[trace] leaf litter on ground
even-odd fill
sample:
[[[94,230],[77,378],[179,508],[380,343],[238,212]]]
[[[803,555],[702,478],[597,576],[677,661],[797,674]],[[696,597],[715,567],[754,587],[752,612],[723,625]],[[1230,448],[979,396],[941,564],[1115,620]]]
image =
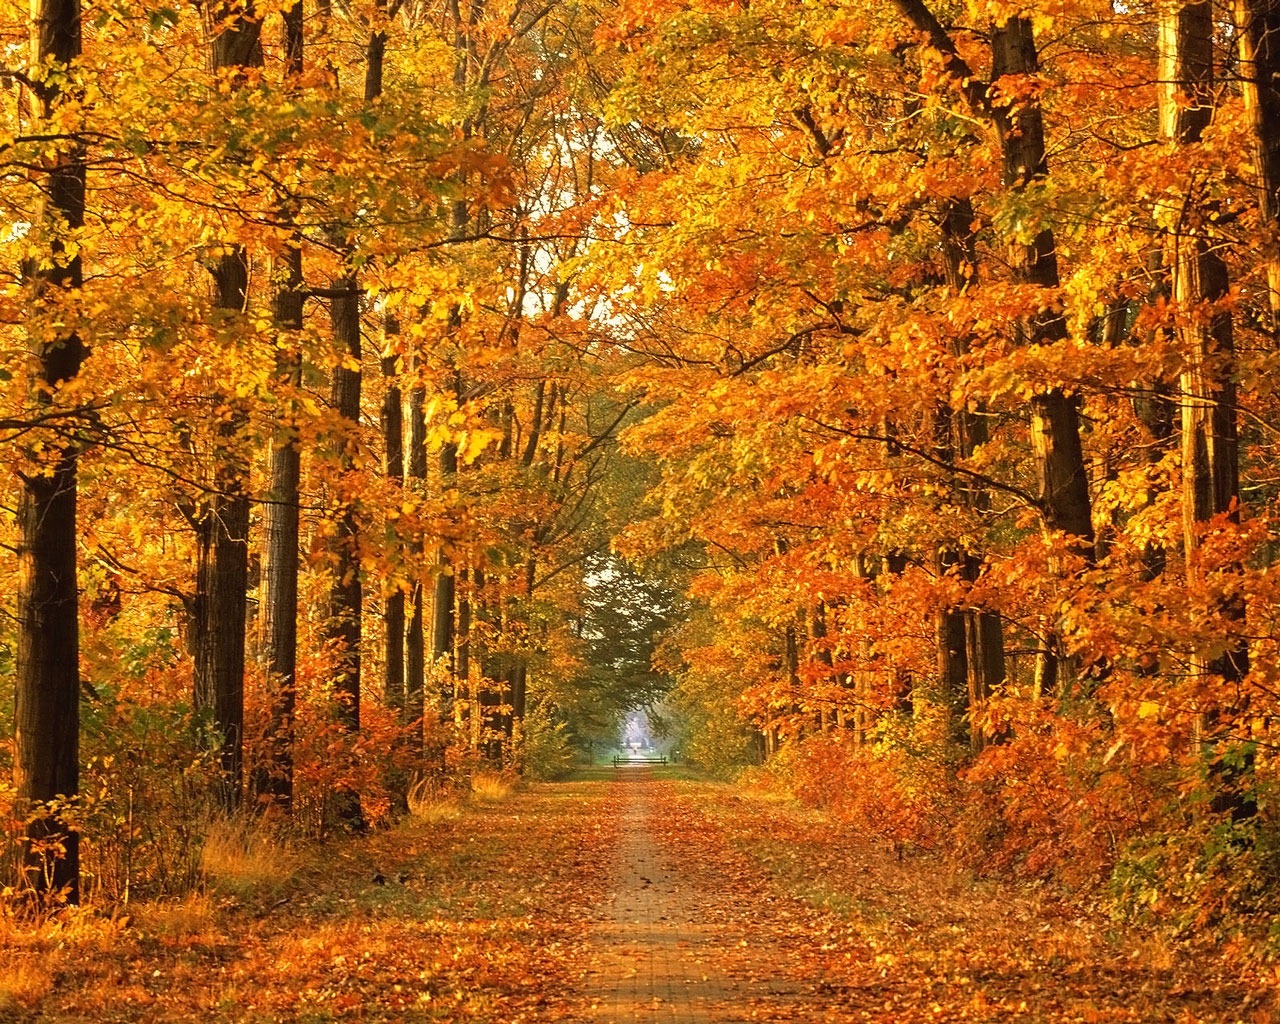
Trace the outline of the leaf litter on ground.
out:
[[[302,856],[302,866],[287,886],[226,896],[214,888],[181,901],[104,914],[82,911],[32,931],[9,922],[0,949],[0,1022],[105,1023],[335,1021],[482,1024],[594,1020],[574,991],[598,956],[591,928],[615,885],[621,822],[619,783],[606,780],[531,785],[499,802],[467,806],[459,815],[333,843]],[[827,816],[781,803],[741,799],[729,786],[660,778],[652,788],[654,841],[701,899],[709,945],[687,951],[690,971],[729,971],[759,987],[740,1010],[748,1020],[910,1023],[921,1022],[1148,1022],[1265,1024],[1276,1019],[1274,978],[1205,949],[1181,951],[1154,934],[1122,930],[1047,888],[973,879],[933,853],[901,859]]]

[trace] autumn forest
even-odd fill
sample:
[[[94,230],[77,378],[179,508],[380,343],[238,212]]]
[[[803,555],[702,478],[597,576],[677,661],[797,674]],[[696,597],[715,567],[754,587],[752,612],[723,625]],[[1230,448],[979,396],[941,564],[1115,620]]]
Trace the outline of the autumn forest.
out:
[[[39,916],[198,891],[203,850],[228,825],[311,847],[375,837],[474,778],[535,785],[614,755],[629,716],[643,716],[660,752],[706,778],[789,799],[906,859],[939,857],[978,876],[1037,881],[1102,900],[1116,919],[1233,940],[1265,959],[1269,916],[1280,906],[1280,152],[1280,6],[1275,1],[955,3],[951,0],[281,0],[38,0],[4,7],[0,69],[0,657],[6,914]]]

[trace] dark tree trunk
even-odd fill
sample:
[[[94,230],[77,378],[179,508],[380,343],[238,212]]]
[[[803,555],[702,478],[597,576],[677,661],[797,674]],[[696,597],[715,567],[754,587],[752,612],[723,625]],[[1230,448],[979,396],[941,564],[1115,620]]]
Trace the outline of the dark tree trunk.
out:
[[[1093,531],[1087,475],[1080,436],[1077,399],[1054,387],[1031,396],[1031,440],[1037,469],[1040,504],[1046,528],[1067,534],[1072,551],[1087,562],[1093,559]],[[1042,109],[1037,101],[1020,97],[1015,105],[998,102],[991,106],[1001,141],[1004,185],[1018,191],[1048,176]],[[1039,73],[1037,52],[1030,18],[1014,17],[992,30],[993,78],[998,82],[1002,76],[1033,76]],[[1060,286],[1053,231],[1046,227],[1029,243],[1013,243],[1013,267],[1019,279],[1053,291]],[[1028,344],[1050,344],[1067,338],[1066,321],[1061,313],[1050,310],[1034,316],[1020,328]]]
[[[1066,394],[1059,386],[1033,393],[1030,402],[1030,439],[1036,467],[1039,505],[1046,530],[1066,534],[1068,550],[1089,565],[1096,555],[1088,479],[1081,439],[1077,397]],[[993,118],[1000,136],[1004,186],[1017,191],[1048,177],[1042,110],[1038,101],[1020,96],[1015,100],[998,99],[991,104]],[[1030,77],[1039,73],[1038,56],[1030,18],[1013,17],[994,28],[991,38],[994,83],[1004,76]],[[1052,291],[1060,286],[1053,230],[1045,228],[1029,243],[1012,243],[1011,262],[1017,279]],[[1035,673],[1040,691],[1048,694],[1066,685],[1074,666],[1064,665],[1055,623],[1050,622]],[[1064,314],[1050,308],[1018,325],[1023,343],[1039,345],[1059,343],[1068,336]]]
[[[231,396],[213,395],[215,426],[212,491],[200,508],[197,532],[197,571],[194,634],[195,666],[194,707],[205,718],[218,744],[221,777],[217,794],[227,811],[239,805],[242,789],[244,669],[248,571],[249,471],[240,436],[248,422],[243,403]],[[240,6],[220,2],[205,9],[213,34],[211,47],[213,72],[263,66],[260,23],[250,2]],[[233,325],[245,309],[248,289],[248,262],[243,248],[236,247],[222,254],[213,268],[216,307],[222,312],[224,325]],[[233,75],[232,84],[239,84],[239,75]]]
[[[50,472],[22,476],[18,512],[18,643],[16,669],[14,778],[18,813],[29,815],[19,880],[40,892],[62,893],[67,902],[79,903],[79,834],[48,802],[78,796],[79,742],[79,638],[77,560],[78,442],[66,438],[56,441]],[[80,256],[69,256],[56,225],[75,231],[85,226],[86,170],[83,150],[73,143],[46,163],[39,180],[45,196],[31,235],[44,242],[46,262],[31,261],[21,269],[24,283],[30,290],[30,309],[37,315],[71,297],[84,284]],[[33,58],[36,66],[69,64],[81,54],[81,12],[78,0],[43,0],[33,7]],[[49,343],[38,328],[28,340],[44,387],[34,396],[38,406],[49,406],[57,389],[77,375],[88,352],[78,333],[66,331]],[[46,78],[30,93],[32,123],[43,123],[68,99],[56,74]]]
[[[455,616],[456,628],[454,640],[454,673],[457,696],[464,696],[470,692],[473,598],[479,601],[484,579],[482,570],[477,569],[470,572],[462,568],[455,574]],[[458,595],[456,582],[462,583],[462,592]],[[483,664],[483,658],[478,658],[479,663]]]
[[[1003,185],[1018,192],[1048,176],[1042,109],[1037,99],[1021,88],[1000,89],[987,86],[961,56],[952,37],[923,0],[894,0],[895,5],[940,59],[943,72],[976,115],[991,119],[1001,140]],[[1094,559],[1094,536],[1087,470],[1083,458],[1077,399],[1054,387],[1032,394],[1030,439],[1037,473],[1038,506],[1045,529],[1066,534],[1070,551],[1088,564]],[[993,27],[990,38],[994,86],[1006,75],[1025,80],[1038,75],[1038,57],[1031,19],[1015,15]],[[1060,285],[1053,232],[1046,227],[1030,243],[1016,242],[1011,245],[1010,264],[1017,280],[1056,292]],[[1066,322],[1054,303],[1046,303],[1047,310],[1023,320],[1016,329],[1023,344],[1052,344],[1066,338]],[[1043,660],[1036,673],[1041,678],[1057,674],[1057,664],[1050,666]],[[1050,637],[1049,650],[1056,648],[1056,637]]]
[[[998,615],[985,609],[951,607],[940,610],[937,626],[940,676],[947,702],[956,716],[954,734],[976,752],[984,746],[986,737],[975,718],[993,689],[1005,680],[1003,625]],[[948,201],[943,216],[943,245],[948,286],[958,295],[966,291],[978,277],[978,258],[972,226],[976,218],[969,199]],[[989,440],[986,411],[981,405],[975,409],[940,409],[937,427],[937,443],[944,462],[954,457],[969,459]],[[961,552],[946,544],[937,556],[939,574],[955,573],[969,583],[977,581],[981,568],[981,555],[973,551]],[[957,481],[964,504],[978,512],[988,512],[991,498],[985,488],[968,480]],[[957,355],[969,350],[969,339],[962,336],[955,340]]]
[[[389,706],[399,709],[402,722],[413,721],[408,716],[408,703],[406,691],[406,609],[405,592],[398,578],[385,585],[383,620],[385,676],[384,693]],[[388,350],[381,359],[381,369],[386,386],[381,413],[381,421],[385,451],[384,475],[400,488],[404,482],[403,396],[398,381],[398,357],[390,348],[390,339],[394,334],[392,322],[387,320]]]
[[[357,733],[360,728],[362,609],[363,596],[360,561],[360,531],[354,495],[343,492],[339,499],[333,551],[333,579],[326,635],[334,644],[338,659],[335,684],[338,717],[348,732]],[[343,487],[354,465],[354,459],[359,443],[359,422],[361,391],[361,346],[358,283],[353,275],[334,280],[330,312],[338,364],[333,369],[331,403],[341,422],[338,457]],[[350,790],[340,795],[339,814],[348,825],[358,828],[364,826],[359,793]]]
[[[233,409],[219,426],[213,494],[204,504],[198,532],[195,643],[194,707],[206,722],[218,751],[220,768],[219,800],[226,811],[237,807],[241,799],[242,771],[245,639],[247,601],[249,504],[246,477],[238,437],[244,421],[243,409]]]
[[[406,640],[405,693],[405,717],[408,722],[418,722],[419,726],[415,733],[415,748],[421,754],[425,713],[426,638],[424,618],[424,582],[418,569],[418,576],[414,581],[411,591],[411,606]],[[427,457],[424,420],[425,390],[418,385],[410,391],[408,433],[408,475],[422,486],[427,474]],[[420,559],[422,552],[419,543],[417,553]]]
[[[263,763],[254,774],[254,794],[259,801],[268,801],[286,814],[292,812],[294,725],[296,690],[301,452],[297,428],[296,393],[301,384],[302,355],[299,337],[303,324],[303,275],[301,246],[295,241],[286,246],[274,281],[273,322],[279,337],[275,378],[288,403],[270,454],[268,496],[264,509],[265,553],[259,623],[261,659],[265,671],[269,713]],[[303,9],[299,1],[283,12],[286,80],[299,76],[303,69]]]
[[[455,690],[453,678],[455,670],[453,655],[455,639],[456,591],[453,561],[447,550],[442,547],[437,566],[434,589],[432,640],[432,658],[441,678],[440,705],[440,718],[442,722],[450,721]],[[439,457],[442,489],[447,490],[454,485],[457,474],[457,446],[449,442],[442,447]]]
[[[1150,440],[1146,447],[1148,464],[1154,468],[1164,459],[1170,448],[1175,431],[1175,420],[1179,414],[1179,405],[1169,380],[1158,378],[1152,381],[1149,390],[1136,396],[1133,401],[1134,413],[1148,433]],[[1148,267],[1154,281],[1147,300],[1151,306],[1170,306],[1172,297],[1169,272],[1162,247],[1157,246],[1149,254]],[[1163,544],[1151,538],[1145,542],[1142,550],[1143,580],[1154,580],[1164,573],[1167,563],[1167,553]],[[1166,325],[1156,327],[1156,340],[1165,341],[1170,331]],[[1159,494],[1154,484],[1148,488],[1147,503],[1154,503]],[[1158,660],[1153,656],[1146,661],[1144,671],[1153,672]]]
[[[404,444],[403,397],[399,382],[400,362],[396,344],[399,328],[394,317],[388,315],[384,322],[386,342],[380,363],[385,389],[381,410],[381,422],[384,444],[384,476],[398,485],[402,485],[404,477]],[[398,578],[384,585],[383,629],[384,653],[384,695],[388,706],[398,709],[402,723],[417,720],[409,717],[406,691],[406,636],[405,593]],[[386,33],[380,30],[370,34],[366,50],[365,102],[371,103],[382,95]],[[386,0],[379,0],[377,5],[380,16],[386,13]]]

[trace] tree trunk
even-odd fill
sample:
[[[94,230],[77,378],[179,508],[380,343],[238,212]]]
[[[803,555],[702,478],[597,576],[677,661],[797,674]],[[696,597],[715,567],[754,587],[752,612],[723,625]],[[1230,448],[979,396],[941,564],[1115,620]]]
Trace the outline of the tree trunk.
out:
[[[254,774],[254,797],[270,802],[285,814],[292,812],[294,725],[296,690],[301,452],[297,429],[296,391],[301,385],[302,354],[299,337],[303,324],[303,275],[301,246],[295,241],[286,246],[280,262],[283,273],[277,272],[273,309],[273,324],[279,336],[275,377],[289,404],[280,424],[280,435],[272,444],[269,469],[268,499],[264,508],[265,555],[262,598],[259,616],[261,659],[265,670],[269,716],[264,755],[265,761]],[[298,1],[283,12],[286,59],[286,83],[303,71],[303,9]]]
[[[455,695],[453,653],[455,638],[455,600],[456,592],[453,561],[447,550],[442,547],[438,561],[434,590],[432,640],[433,663],[440,674],[440,718],[443,723],[452,717],[452,703]],[[449,443],[442,447],[439,457],[442,490],[447,490],[455,484],[457,472],[457,444]]]
[[[1269,255],[1267,259],[1268,297],[1272,333],[1280,336],[1280,0],[1235,0],[1235,14],[1241,61],[1240,75],[1245,108],[1253,128],[1261,220],[1268,235],[1266,242]]]
[[[1203,206],[1189,195],[1170,238],[1173,301],[1184,363],[1181,379],[1182,485],[1184,540],[1189,582],[1204,584],[1206,574],[1197,557],[1204,524],[1219,514],[1239,521],[1238,443],[1232,322],[1229,310],[1214,307],[1229,297],[1228,269],[1207,232]],[[1160,20],[1160,116],[1162,132],[1174,146],[1197,144],[1212,118],[1214,98],[1213,8],[1207,0],[1165,10]],[[1219,610],[1227,635],[1220,655],[1194,654],[1190,668],[1194,675],[1220,678],[1223,698],[1205,714],[1203,728],[1215,779],[1213,809],[1239,820],[1255,814],[1256,804],[1238,790],[1249,766],[1232,765],[1221,749],[1233,718],[1243,712],[1242,683],[1249,669],[1247,642],[1240,637],[1245,611],[1242,597],[1219,598]],[[1240,567],[1226,566],[1217,571],[1230,574]]]
[[[994,688],[1005,680],[1003,625],[998,615],[985,609],[949,607],[938,612],[937,635],[940,677],[954,720],[953,736],[978,753],[987,739],[974,718]],[[971,202],[966,198],[947,201],[941,221],[947,284],[959,296],[977,280],[979,265],[973,227],[975,216]],[[945,405],[938,412],[937,445],[942,461],[970,459],[989,439],[985,407],[953,409]],[[960,552],[948,543],[937,554],[937,570],[941,576],[952,572],[970,584],[977,581],[981,570],[982,557],[975,551]],[[990,495],[984,487],[968,479],[957,479],[962,502],[971,509],[986,513],[990,507]],[[968,352],[970,339],[960,335],[954,341],[957,356]]]
[[[424,582],[419,568],[411,590],[411,605],[406,642],[405,691],[405,718],[408,723],[418,722],[415,734],[415,750],[420,754],[423,746],[423,730],[425,723],[425,688],[426,642],[424,616]],[[424,415],[425,389],[415,384],[410,393],[408,432],[408,476],[423,486],[427,473],[427,458]],[[418,542],[416,554],[421,557],[421,544]]]
[[[1080,436],[1077,399],[1054,387],[1031,396],[1031,440],[1036,465],[1041,509],[1047,529],[1067,534],[1070,550],[1089,563],[1093,557],[1093,532],[1087,474]],[[1048,176],[1042,112],[1037,100],[1020,97],[1016,103],[994,102],[992,108],[1002,147],[1003,184],[1017,191]],[[1038,57],[1030,18],[1012,17],[992,31],[993,78],[998,82],[1003,76],[1032,76],[1038,74]],[[1011,257],[1017,279],[1052,291],[1060,286],[1053,230],[1045,228],[1029,243],[1013,243]],[[1046,309],[1019,326],[1025,343],[1050,344],[1067,338],[1065,317],[1054,309]]]
[[[1096,555],[1087,472],[1080,433],[1077,397],[1067,395],[1059,386],[1033,393],[1030,400],[1030,437],[1037,475],[1037,493],[1045,530],[1066,534],[1067,550],[1089,565]],[[992,101],[991,110],[1001,139],[1003,184],[1017,192],[1048,176],[1042,109],[1037,99],[1024,97],[1016,87],[1006,91],[1018,99]],[[992,30],[991,43],[995,85],[1005,76],[1028,77],[1039,73],[1037,50],[1030,18],[1012,17]],[[1044,227],[1030,243],[1014,242],[1011,247],[1011,262],[1016,278],[1050,291],[1060,288],[1054,231]],[[1064,663],[1055,625],[1050,621],[1035,675],[1045,694],[1059,690],[1073,673],[1073,666]],[[1052,345],[1067,338],[1066,321],[1047,295],[1048,307],[1017,326],[1023,344]]]
[[[1017,15],[993,27],[990,38],[994,86],[1006,75],[1014,78],[1013,88],[1001,90],[986,86],[962,57],[950,35],[922,0],[894,0],[895,5],[941,60],[943,72],[976,115],[991,119],[1001,140],[1003,185],[1018,192],[1048,176],[1042,111],[1038,101],[1015,80],[1038,75],[1038,57],[1031,20]],[[1065,533],[1069,552],[1091,564],[1094,550],[1091,504],[1081,442],[1077,400],[1056,387],[1032,394],[1030,439],[1037,473],[1038,504],[1045,530]],[[1010,263],[1017,280],[1055,291],[1060,287],[1053,231],[1046,227],[1029,243],[1016,242],[1011,246]],[[1046,308],[1017,325],[1021,342],[1029,344],[1052,344],[1067,338],[1066,324],[1053,295],[1045,304]],[[1041,665],[1038,671],[1043,677],[1058,666]],[[990,626],[976,631],[995,636]]]
[[[337,511],[337,527],[334,542],[334,568],[326,635],[336,646],[338,661],[335,684],[338,717],[349,733],[359,732],[360,720],[362,583],[360,561],[360,532],[354,496],[342,492]],[[331,403],[341,422],[339,463],[344,484],[352,470],[358,444],[361,385],[361,349],[358,281],[351,275],[334,280],[331,318],[338,362],[333,371]],[[358,792],[350,791],[340,795],[339,814],[348,825],[359,829],[364,824]]]
[[[453,718],[455,725],[462,726],[465,714],[475,714],[471,702],[476,692],[476,686],[473,682],[471,641],[473,600],[478,601],[484,578],[483,570],[460,569],[455,576],[455,599],[454,686]],[[476,661],[480,667],[481,687],[483,682],[485,660],[482,651]],[[462,583],[462,594],[457,594],[456,582]]]
[[[239,437],[247,423],[247,413],[241,400],[215,393],[213,403],[216,422],[212,459],[214,468],[211,495],[202,503],[197,530],[197,571],[194,634],[195,665],[194,708],[205,717],[218,745],[220,768],[219,799],[225,810],[235,809],[241,798],[245,636],[247,602],[249,501],[247,487],[249,470]],[[241,4],[219,3],[205,9],[213,35],[211,45],[213,72],[263,66],[259,21],[250,2]],[[248,261],[242,246],[222,253],[213,269],[215,304],[229,325],[244,312],[248,290]],[[242,76],[233,73],[231,82],[238,85]]]
[[[404,447],[403,396],[399,382],[400,361],[397,345],[399,328],[395,318],[389,315],[384,320],[385,342],[380,362],[385,389],[380,416],[384,443],[384,476],[399,488],[404,480]],[[406,650],[405,593],[398,578],[384,584],[383,628],[384,650],[384,695],[388,706],[399,710],[402,724],[417,720],[408,716],[408,702],[405,690]],[[370,33],[366,51],[365,103],[371,103],[382,95],[386,32],[380,30]],[[386,0],[379,0],[377,6],[380,17],[386,14]]]
[[[49,802],[78,796],[79,742],[79,639],[77,557],[78,443],[58,440],[48,472],[22,476],[18,512],[18,636],[14,717],[16,812],[29,816],[19,869],[36,893],[61,893],[69,903],[79,903],[79,833]],[[86,168],[83,150],[72,142],[44,165],[38,180],[44,196],[32,229],[32,240],[45,242],[44,259],[24,264],[21,275],[31,294],[30,309],[39,316],[47,305],[56,320],[56,308],[81,288],[84,274],[78,253],[68,257],[64,241],[58,235],[60,225],[73,232],[85,226]],[[43,0],[33,4],[32,61],[40,69],[51,63],[56,70],[30,91],[31,123],[42,124],[69,100],[56,71],[81,55],[80,0]],[[34,395],[37,407],[52,405],[54,391],[78,375],[88,351],[78,333],[67,331],[48,342],[38,327],[28,339],[43,387]]]
[[[389,706],[399,709],[402,722],[413,721],[408,716],[408,702],[406,690],[406,611],[405,593],[399,579],[393,579],[384,585],[384,693]],[[403,396],[398,381],[398,356],[391,350],[392,322],[389,318],[387,324],[388,343],[381,360],[381,370],[386,386],[381,413],[381,422],[384,444],[384,475],[399,488],[404,483]]]
[[[218,444],[214,451],[215,467],[214,494],[205,501],[197,538],[197,561],[194,708],[206,721],[219,756],[220,776],[217,792],[222,807],[230,812],[240,804],[242,776],[245,638],[247,611],[249,503],[245,468],[237,440],[244,421],[243,407],[231,406],[218,428]]]

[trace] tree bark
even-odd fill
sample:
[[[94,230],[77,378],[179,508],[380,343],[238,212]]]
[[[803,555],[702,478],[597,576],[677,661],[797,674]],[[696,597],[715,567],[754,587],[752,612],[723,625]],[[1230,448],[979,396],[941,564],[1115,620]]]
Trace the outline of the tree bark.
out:
[[[1234,5],[1241,60],[1240,75],[1245,108],[1253,128],[1261,220],[1266,230],[1268,295],[1272,332],[1280,337],[1280,0],[1236,0]]]
[[[1189,194],[1169,235],[1173,301],[1184,363],[1181,377],[1182,499],[1185,550],[1189,581],[1204,583],[1206,573],[1197,556],[1204,524],[1220,514],[1235,522],[1239,520],[1239,484],[1234,345],[1230,311],[1219,307],[1229,295],[1228,270],[1207,230],[1207,210]],[[1175,148],[1198,143],[1212,118],[1214,101],[1213,6],[1206,0],[1166,8],[1160,19],[1160,116],[1162,132]],[[1256,813],[1254,801],[1239,791],[1249,765],[1230,764],[1222,749],[1233,717],[1244,711],[1243,681],[1249,670],[1248,644],[1240,635],[1246,611],[1241,596],[1220,597],[1218,609],[1226,634],[1221,654],[1193,654],[1191,673],[1221,679],[1222,699],[1204,715],[1203,727],[1214,783],[1213,809],[1239,820]],[[1239,572],[1239,566],[1224,566],[1217,573]]]
[[[406,688],[406,609],[405,592],[397,578],[385,584],[383,618],[385,678],[384,691],[388,705],[399,710],[402,723],[410,722]],[[403,395],[399,385],[398,370],[399,358],[391,348],[391,338],[394,334],[392,320],[388,317],[387,328],[388,342],[380,363],[385,389],[381,413],[381,422],[384,444],[384,475],[399,489],[404,485]]]
[[[260,801],[268,801],[285,814],[292,812],[294,725],[296,690],[301,452],[297,429],[295,395],[301,384],[302,354],[298,336],[303,326],[303,267],[301,246],[295,240],[285,247],[276,277],[272,312],[274,326],[280,337],[277,348],[276,379],[288,402],[288,411],[280,423],[281,432],[272,445],[269,468],[268,498],[264,508],[265,558],[263,572],[263,595],[259,616],[261,660],[265,670],[269,718],[265,740],[265,763],[255,772],[254,795]],[[283,12],[286,83],[303,72],[303,8],[298,1]]]
[[[38,894],[59,893],[70,903],[79,903],[79,836],[72,823],[51,802],[79,795],[79,636],[77,558],[78,441],[68,437],[55,441],[53,459],[46,471],[22,476],[18,512],[18,636],[14,716],[15,734],[14,779],[18,813],[28,817],[17,882],[31,886]],[[46,165],[37,182],[44,194],[33,228],[33,239],[45,242],[44,261],[31,261],[22,267],[23,282],[30,289],[32,313],[52,312],[84,284],[81,260],[58,235],[61,225],[73,233],[84,226],[86,209],[86,157],[79,144],[71,143]],[[42,124],[70,99],[55,73],[81,56],[81,12],[79,0],[42,0],[32,5],[31,60],[36,69],[52,64],[56,72],[30,90],[31,121]],[[43,329],[34,329],[28,341],[42,386],[34,395],[37,406],[50,406],[55,391],[78,375],[88,350],[76,331],[63,331],[52,341],[45,340]]]
[[[975,114],[992,122],[1000,139],[1004,187],[1020,192],[1048,176],[1042,108],[1034,93],[1018,86],[1039,76],[1038,55],[1031,19],[1017,15],[993,26],[990,38],[993,81],[989,87],[976,75],[959,52],[952,37],[922,0],[894,0],[895,5],[941,59],[944,72]],[[1089,565],[1095,557],[1091,502],[1080,434],[1078,399],[1055,387],[1033,393],[1030,400],[1030,438],[1037,478],[1037,503],[1045,530],[1065,534],[1068,551]],[[1060,286],[1053,230],[1045,227],[1029,242],[1012,242],[1009,260],[1016,280],[1055,292]],[[1051,345],[1067,337],[1066,322],[1053,297],[1046,297],[1045,309],[1020,322],[1016,330],[1022,343]],[[1057,675],[1057,666],[1039,665],[1038,676]],[[1008,77],[1007,88],[992,88]]]
[[[248,418],[241,400],[216,393],[212,399],[216,423],[212,459],[214,468],[211,492],[201,506],[197,531],[197,572],[194,635],[195,664],[194,705],[198,715],[205,716],[218,746],[220,769],[218,798],[226,811],[239,805],[242,789],[244,669],[248,571],[249,471],[240,439]],[[232,84],[240,83],[244,68],[263,66],[259,20],[250,1],[240,5],[222,2],[205,8],[212,31],[211,52],[214,75],[229,71]],[[248,261],[242,246],[223,253],[213,266],[214,301],[226,324],[233,324],[245,309],[248,291]]]
[[[334,683],[338,717],[349,734],[360,730],[362,610],[363,596],[360,560],[360,531],[354,496],[343,492],[339,499],[333,551],[334,563],[326,637],[334,643],[338,660]],[[361,327],[357,279],[351,275],[334,280],[330,312],[338,364],[333,369],[331,403],[341,422],[338,456],[342,486],[353,470],[358,441],[361,392]],[[354,828],[364,827],[359,793],[349,790],[339,795],[339,813],[345,823]]]
[[[967,743],[974,752],[982,750],[987,738],[974,719],[996,687],[1004,683],[1005,669],[1003,624],[998,614],[982,608],[943,608],[938,628],[940,668],[953,709],[960,708],[967,719]],[[975,215],[969,198],[948,201],[944,212],[942,230],[947,282],[957,295],[963,294],[977,279],[979,266],[973,227]],[[938,441],[963,460],[971,458],[990,438],[985,407],[980,405],[974,409],[945,410]],[[955,572],[969,584],[978,581],[983,558],[975,551],[943,551],[939,558],[939,572]],[[985,488],[967,480],[962,486],[963,503],[977,512],[988,512],[991,497]],[[957,354],[963,355],[969,348],[969,338],[962,336],[956,338]]]
[[[442,545],[438,560],[434,588],[432,637],[432,653],[433,663],[440,674],[440,721],[447,722],[452,716],[452,705],[455,694],[453,653],[455,640],[456,590],[453,559]],[[448,442],[442,447],[439,457],[442,490],[446,490],[455,485],[457,472],[457,445]]]
[[[416,753],[422,753],[425,712],[426,640],[424,618],[424,583],[421,572],[419,569],[411,590],[411,605],[406,641],[405,692],[405,721],[419,723],[414,735]],[[415,384],[410,393],[408,431],[408,476],[423,486],[427,473],[427,458],[424,415],[425,389]],[[416,553],[421,557],[421,544],[418,542]]]
[[[1040,504],[1046,528],[1067,534],[1069,549],[1088,563],[1093,559],[1093,531],[1087,473],[1081,444],[1077,400],[1055,387],[1034,394],[1031,399],[1031,441],[1036,464]],[[1021,97],[1015,101],[1000,99],[990,104],[1001,141],[1004,186],[1019,191],[1048,176],[1042,109],[1037,99]],[[1025,78],[1039,74],[1038,58],[1031,20],[1014,16],[992,30],[993,78],[997,84],[1003,77]],[[1053,231],[1044,227],[1030,243],[1014,242],[1011,255],[1016,278],[1047,290],[1056,290],[1060,284]],[[1067,338],[1066,321],[1061,313],[1049,307],[1019,326],[1027,344],[1051,344]]]

